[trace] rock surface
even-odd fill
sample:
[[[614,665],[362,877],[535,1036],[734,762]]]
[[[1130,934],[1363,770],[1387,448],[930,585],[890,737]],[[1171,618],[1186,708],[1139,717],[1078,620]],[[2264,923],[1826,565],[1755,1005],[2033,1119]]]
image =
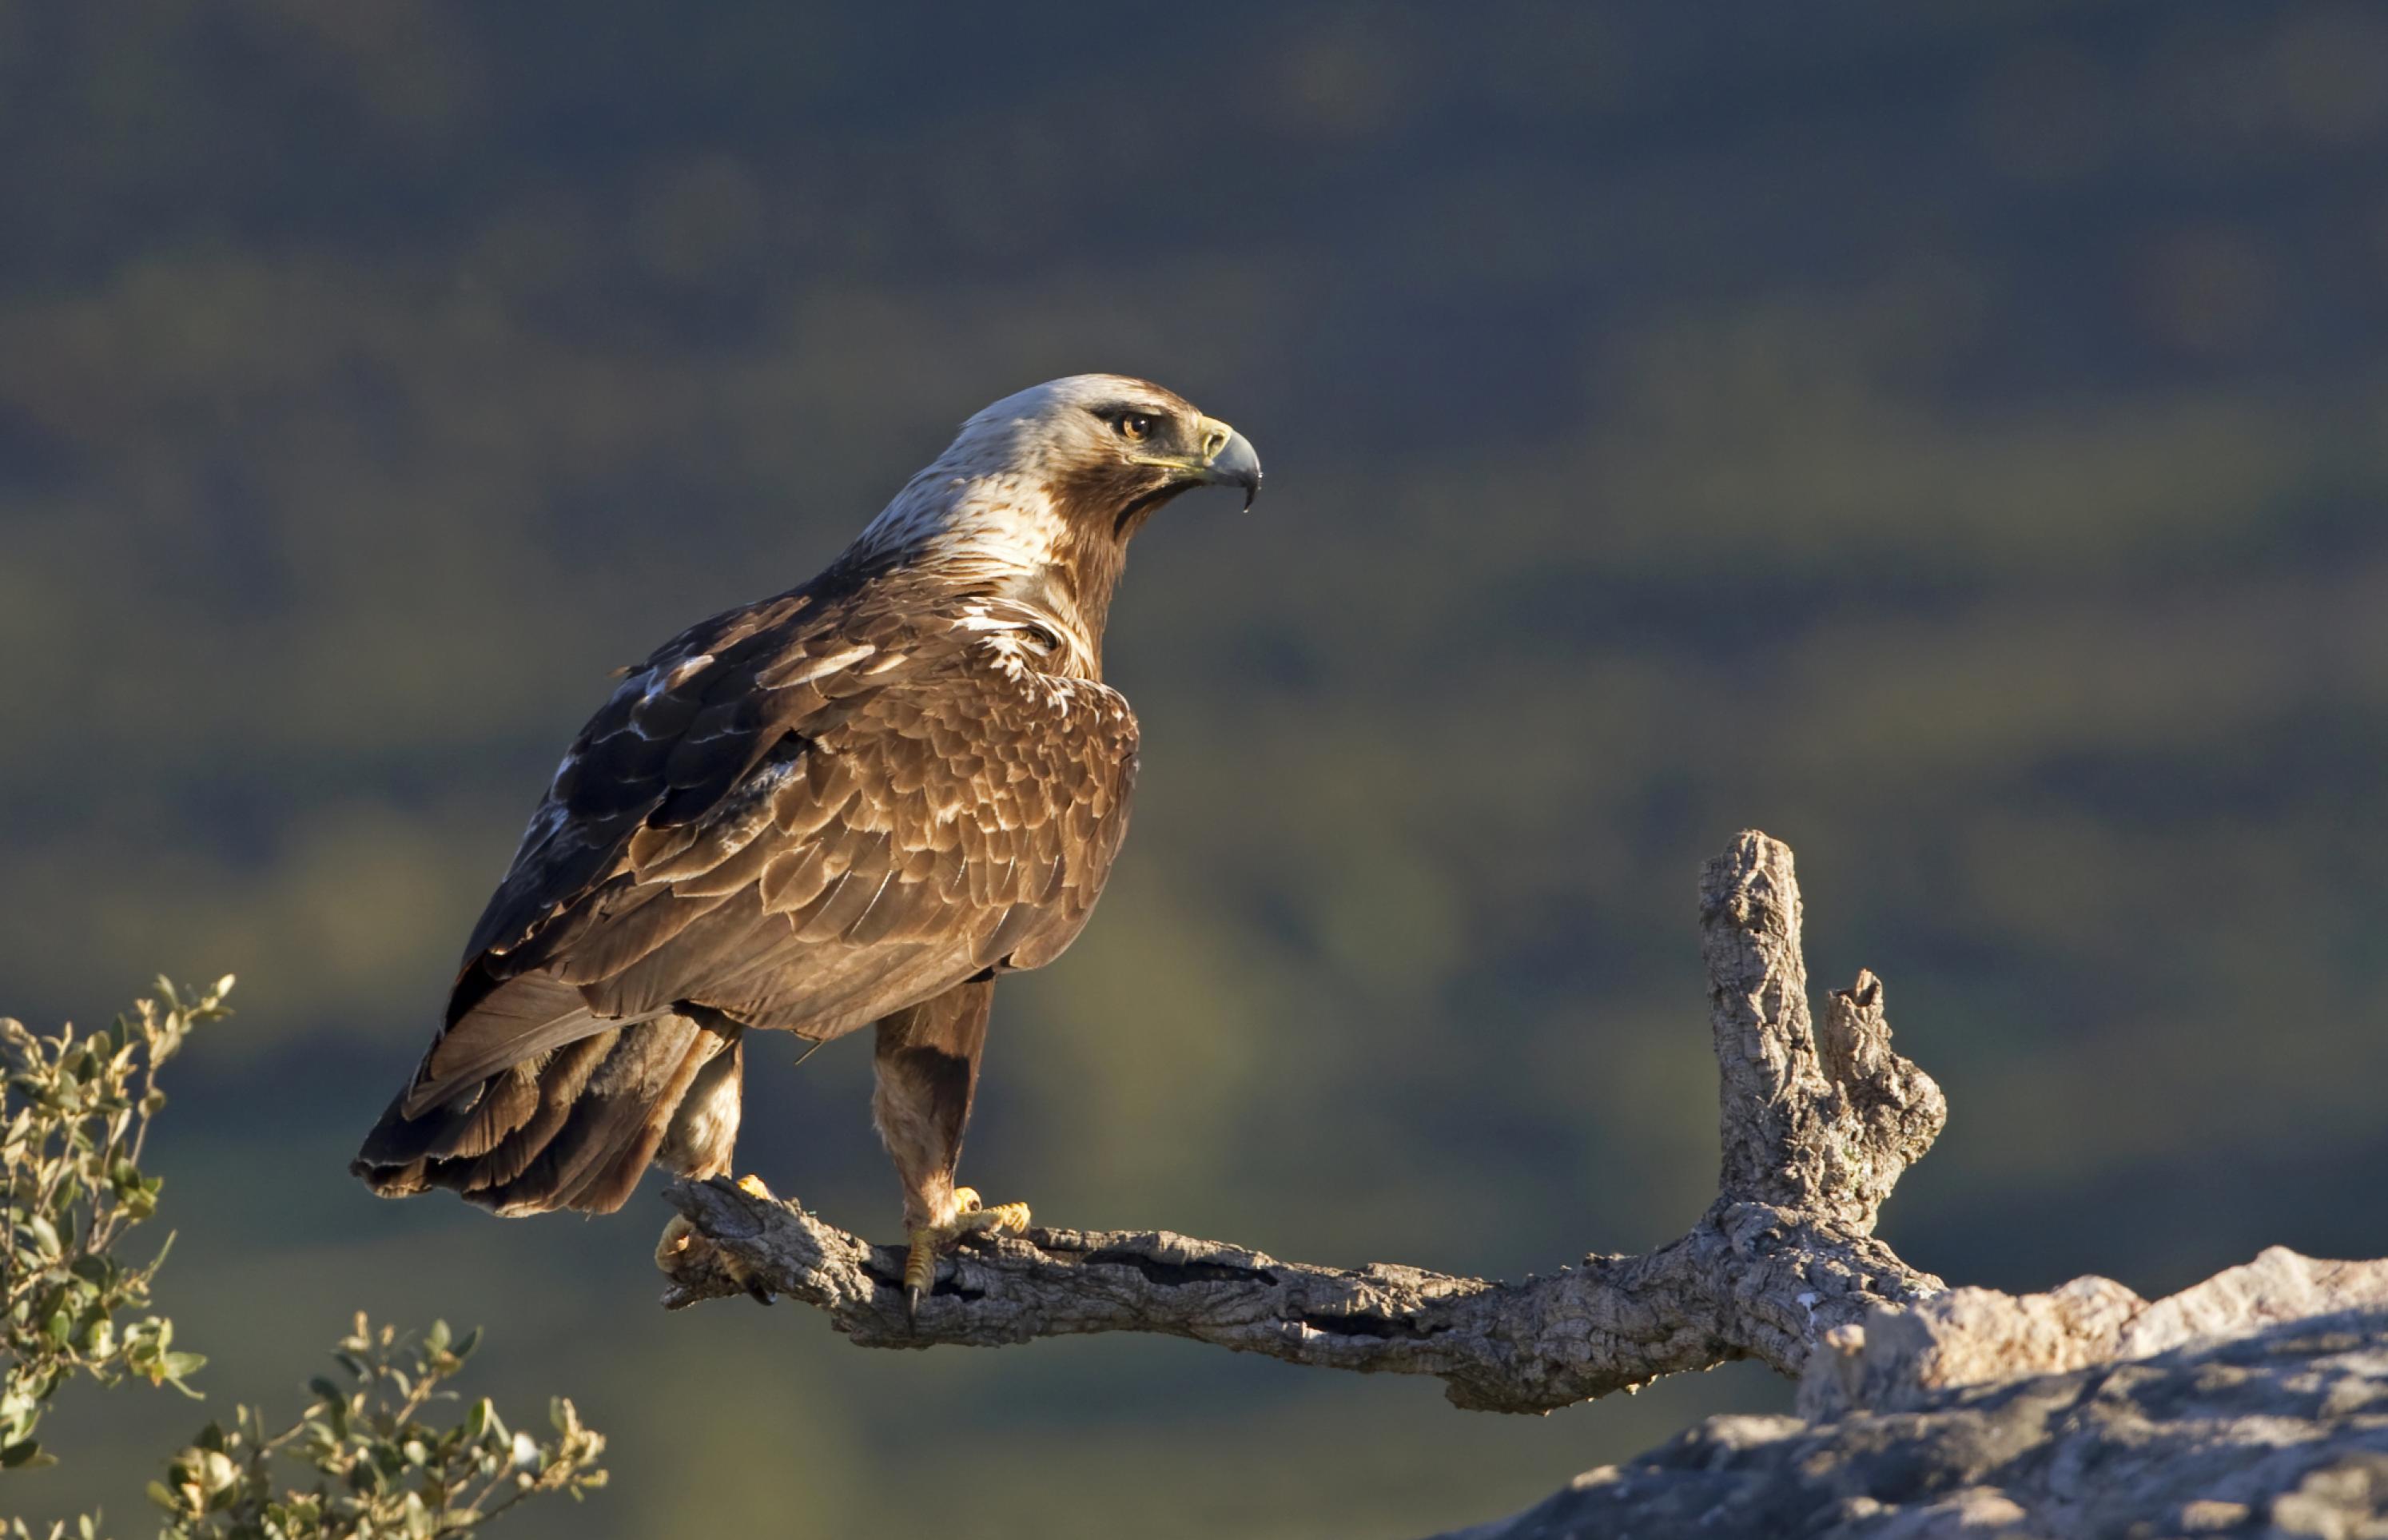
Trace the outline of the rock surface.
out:
[[[2252,1260],[2152,1305],[2111,1279],[2085,1276],[2047,1293],[2016,1296],[1977,1288],[1952,1289],[1907,1308],[1874,1308],[1861,1323],[1832,1330],[1804,1369],[1798,1409],[1810,1420],[1825,1420],[1856,1409],[1898,1410],[1919,1406],[1939,1390],[2064,1371],[2247,1335],[2269,1326],[2342,1311],[2388,1308],[2388,1261],[2344,1262],[2306,1257],[2276,1246]]]
[[[1719,1417],[1624,1466],[1594,1470],[1522,1515],[1455,1533],[1445,1540],[1591,1540],[1594,1537],[1937,1540],[1942,1536],[2120,1540],[2212,1534],[2388,1540],[2388,1262],[2324,1263],[2279,1249],[2153,1305],[2106,1279],[2084,1279],[2045,1295],[2016,1297],[1961,1289],[1904,1311],[1878,1311],[1810,1373],[1802,1406],[1838,1408],[1827,1419]]]

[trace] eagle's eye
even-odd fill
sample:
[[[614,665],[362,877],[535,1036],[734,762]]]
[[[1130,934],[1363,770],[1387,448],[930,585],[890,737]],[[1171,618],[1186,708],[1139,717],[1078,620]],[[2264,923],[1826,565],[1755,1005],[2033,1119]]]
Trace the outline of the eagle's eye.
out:
[[[1154,426],[1152,418],[1149,415],[1134,413],[1121,413],[1113,424],[1120,435],[1130,442],[1141,442],[1149,437]]]

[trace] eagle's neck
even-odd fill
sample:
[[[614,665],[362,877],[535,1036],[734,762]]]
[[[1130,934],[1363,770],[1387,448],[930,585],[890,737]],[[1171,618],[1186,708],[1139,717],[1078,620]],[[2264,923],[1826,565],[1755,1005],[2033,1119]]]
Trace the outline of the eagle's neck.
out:
[[[1099,669],[1108,610],[1124,563],[1124,531],[1091,530],[1061,508],[1048,483],[1013,472],[971,474],[940,465],[922,472],[866,528],[848,553],[847,560],[937,578],[962,592],[987,593],[1016,601],[1047,615]]]

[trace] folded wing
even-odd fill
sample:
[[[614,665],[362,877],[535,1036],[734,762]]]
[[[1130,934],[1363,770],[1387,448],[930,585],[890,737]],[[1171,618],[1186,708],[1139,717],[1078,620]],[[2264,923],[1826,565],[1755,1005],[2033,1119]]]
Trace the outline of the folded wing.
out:
[[[693,628],[629,676],[574,744],[472,937],[440,1034],[359,1162],[380,1171],[464,1150],[498,1151],[553,1111],[544,1083],[588,1078],[586,1042],[609,1035],[646,1045],[642,1024],[691,1020],[830,1039],[991,969],[1037,966],[1060,954],[1085,923],[1124,835],[1136,756],[1136,723],[1120,696],[1099,682],[1023,671],[958,613],[912,601],[862,613],[801,592]],[[675,1040],[654,1051],[653,1077],[694,1076],[705,1061]]]

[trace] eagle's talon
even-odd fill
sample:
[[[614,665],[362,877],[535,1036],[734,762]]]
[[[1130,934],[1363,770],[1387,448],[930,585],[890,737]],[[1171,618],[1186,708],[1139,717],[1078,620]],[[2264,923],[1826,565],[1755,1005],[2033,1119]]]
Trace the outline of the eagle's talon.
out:
[[[752,1269],[695,1228],[689,1217],[676,1213],[667,1223],[655,1247],[654,1261],[659,1269],[675,1278],[708,1268],[727,1276],[760,1305],[772,1305],[777,1292]],[[758,1176],[750,1175],[738,1180],[738,1189],[753,1197],[774,1203],[781,1202]]]
[[[692,1223],[685,1215],[675,1214],[667,1223],[655,1247],[654,1259],[658,1268],[667,1273],[676,1272],[680,1258],[700,1240]]]
[[[970,1235],[1023,1231],[1031,1222],[1028,1204],[1015,1202],[986,1207],[973,1189],[959,1188],[953,1195],[957,1209],[946,1222],[910,1228],[904,1281],[908,1321],[916,1321],[921,1301],[933,1288],[938,1253]]]

